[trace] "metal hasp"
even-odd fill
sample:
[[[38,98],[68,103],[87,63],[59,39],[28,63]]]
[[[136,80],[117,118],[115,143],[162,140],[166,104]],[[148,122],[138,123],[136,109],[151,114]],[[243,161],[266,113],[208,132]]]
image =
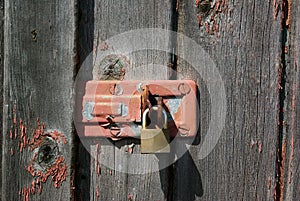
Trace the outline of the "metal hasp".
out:
[[[147,122],[147,114],[148,114],[150,110],[148,107],[144,112],[142,118],[141,142],[141,153],[170,153],[169,136],[167,125],[167,115],[165,111],[162,107],[163,106],[154,106],[150,108],[153,110],[158,112],[160,109],[163,116],[163,128],[160,128],[162,129],[156,127],[151,129],[146,128]]]
[[[82,122],[84,126],[83,136],[88,137],[104,137],[116,140],[128,137],[140,138],[143,121],[142,115],[148,108],[147,121],[147,128],[163,128],[164,121],[162,111],[165,111],[167,119],[166,126],[170,137],[180,136],[184,137],[195,136],[197,132],[198,124],[197,115],[198,111],[197,102],[197,86],[195,82],[191,80],[152,80],[144,81],[128,80],[119,81],[116,80],[112,81],[87,81],[86,88],[82,104]],[[154,106],[161,109],[154,110]]]

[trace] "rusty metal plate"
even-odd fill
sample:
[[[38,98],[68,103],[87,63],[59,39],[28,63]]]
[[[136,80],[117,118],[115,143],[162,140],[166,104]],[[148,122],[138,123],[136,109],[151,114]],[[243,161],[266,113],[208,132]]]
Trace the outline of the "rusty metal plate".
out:
[[[116,139],[127,137],[135,137],[139,139],[142,127],[142,114],[147,107],[161,104],[163,108],[167,113],[167,126],[169,134],[172,138],[178,135],[185,137],[196,136],[198,125],[197,115],[198,111],[197,100],[197,84],[192,80],[154,80],[140,81],[136,80],[124,81],[113,81],[91,81],[87,82],[82,104],[82,122],[84,125],[84,136],[89,137],[104,137]],[[145,101],[145,85],[149,93],[148,102]]]

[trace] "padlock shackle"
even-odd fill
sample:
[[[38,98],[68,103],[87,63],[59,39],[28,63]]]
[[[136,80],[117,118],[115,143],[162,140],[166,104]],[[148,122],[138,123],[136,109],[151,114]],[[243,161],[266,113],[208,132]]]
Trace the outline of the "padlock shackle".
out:
[[[146,116],[150,109],[148,107],[144,112],[142,118],[142,128],[145,129],[146,127]],[[163,128],[166,129],[167,129],[167,116],[166,112],[162,107],[162,112],[164,116],[164,124]],[[153,106],[151,107],[152,109],[157,111],[159,108],[158,106]]]

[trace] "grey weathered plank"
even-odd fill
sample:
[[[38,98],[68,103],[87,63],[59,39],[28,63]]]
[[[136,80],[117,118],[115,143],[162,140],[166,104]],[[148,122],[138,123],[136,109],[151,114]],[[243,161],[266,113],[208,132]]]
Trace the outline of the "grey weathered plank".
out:
[[[174,182],[174,200],[272,200],[275,192],[276,180],[275,166],[276,162],[278,127],[278,77],[278,71],[280,62],[281,50],[280,37],[281,31],[280,22],[280,15],[274,19],[275,9],[272,2],[256,0],[246,1],[226,1],[220,1],[225,3],[215,17],[219,30],[206,29],[205,20],[211,21],[210,17],[204,18],[203,26],[199,27],[196,12],[193,1],[179,1],[179,23],[178,27],[179,31],[196,41],[209,55],[213,59],[225,85],[227,106],[226,123],[219,141],[212,151],[206,158],[199,161],[198,157],[202,155],[201,149],[204,145],[211,115],[212,101],[206,85],[211,84],[216,80],[204,80],[208,79],[197,74],[197,68],[194,69],[181,59],[178,60],[178,78],[192,78],[197,80],[200,87],[200,144],[192,146],[188,154],[184,155],[175,165]],[[199,53],[187,48],[187,44],[178,46],[178,52],[183,51],[187,55],[202,57]],[[211,72],[210,68],[205,72]]]
[[[54,1],[50,0],[40,1],[21,1],[5,1],[4,52],[4,96],[3,131],[4,135],[3,144],[3,155],[2,196],[3,200],[28,200],[25,192],[19,194],[22,188],[31,186],[33,180],[37,178],[32,176],[26,169],[34,156],[33,152],[27,147],[20,153],[21,133],[26,134],[27,138],[33,139],[33,129],[36,128],[37,118],[45,123],[46,129],[54,129],[62,132],[66,138],[67,143],[58,143],[58,154],[48,155],[49,163],[46,156],[54,150],[48,150],[46,144],[42,150],[40,146],[35,151],[44,150],[44,157],[39,152],[40,159],[35,161],[36,167],[48,169],[51,165],[51,161],[55,160],[58,155],[64,157],[67,168],[67,177],[58,188],[55,188],[50,176],[42,186],[42,193],[38,194],[38,187],[35,188],[35,193],[29,193],[29,200],[69,200],[70,196],[71,154],[73,130],[72,126],[73,94],[74,58],[75,36],[75,1]],[[27,129],[20,129],[20,120]],[[62,166],[55,170],[62,171]],[[10,138],[10,131],[14,132]]]
[[[151,168],[144,165],[146,158],[136,161],[128,151],[128,145],[134,143],[133,153],[139,153],[139,145],[137,140],[123,140],[118,142],[110,143],[104,140],[98,139],[86,148],[90,151],[84,150],[84,144],[79,148],[78,155],[79,161],[78,174],[78,182],[79,199],[102,200],[165,200],[168,195],[168,170],[164,169],[159,172],[154,172],[146,174],[131,174],[139,172],[138,168],[144,168],[149,170],[154,167],[159,169],[157,161],[150,162]],[[80,64],[89,59],[89,63],[93,63],[100,54],[106,52],[100,50],[108,39],[121,33],[135,29],[148,28],[158,28],[171,29],[172,14],[174,7],[174,1],[148,1],[144,0],[134,1],[90,1],[79,1],[79,40]],[[124,79],[168,79],[168,70],[167,65],[169,61],[169,54],[148,50],[131,53],[129,48],[129,54],[124,54],[131,60],[131,65],[125,69],[126,73]],[[151,66],[152,62],[166,67],[158,70]],[[108,51],[119,49],[108,42]],[[101,164],[101,173],[97,174],[97,159]],[[105,167],[105,161],[115,161],[111,167]],[[118,168],[121,166],[129,169],[124,168],[122,173]],[[90,157],[90,164],[85,164],[86,160]],[[137,67],[145,65],[142,69]],[[166,40],[170,40],[167,35]],[[126,173],[127,170],[132,173]],[[88,57],[91,53],[92,57]]]
[[[300,15],[300,5],[299,1],[291,1],[289,12],[290,20],[287,21],[286,28],[290,27],[288,30],[284,30],[290,35],[287,35],[287,40],[285,45],[287,51],[285,52],[286,58],[285,63],[286,61],[286,85],[285,98],[286,96],[284,114],[285,120],[285,124],[283,125],[284,133],[283,139],[284,143],[283,143],[285,151],[282,155],[282,174],[284,181],[281,185],[283,190],[282,195],[283,200],[300,200],[299,193],[300,184],[299,181],[299,161],[300,147],[299,141],[300,119],[300,75],[299,70],[300,38],[300,24],[298,19]]]
[[[4,20],[3,18],[4,14],[4,1],[0,1],[0,19],[1,17],[0,24],[0,69],[1,67],[0,74],[0,95],[1,93],[0,102],[0,111],[3,111],[3,72],[4,58],[3,60],[4,54],[3,34],[4,28],[3,30]],[[3,136],[1,133],[0,138],[0,178],[2,178],[2,148],[3,142],[2,144]],[[3,115],[0,115],[0,131],[2,131],[2,127]],[[2,182],[0,182],[0,188],[1,189],[2,189]],[[2,200],[1,197],[1,190],[0,189],[0,199],[1,200]]]

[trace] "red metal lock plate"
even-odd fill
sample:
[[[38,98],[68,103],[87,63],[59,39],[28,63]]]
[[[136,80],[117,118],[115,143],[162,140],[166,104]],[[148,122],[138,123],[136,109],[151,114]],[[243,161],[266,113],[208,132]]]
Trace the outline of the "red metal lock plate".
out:
[[[115,139],[127,137],[134,137],[139,138],[142,125],[142,114],[146,107],[160,103],[167,114],[168,118],[168,130],[171,137],[179,136],[196,136],[198,125],[197,112],[198,114],[197,95],[197,86],[195,82],[191,80],[153,80],[145,81],[132,80],[128,81],[87,81],[85,94],[83,98],[82,121],[84,125],[84,136],[89,137],[105,137]],[[148,103],[145,99],[145,85],[149,91]]]

